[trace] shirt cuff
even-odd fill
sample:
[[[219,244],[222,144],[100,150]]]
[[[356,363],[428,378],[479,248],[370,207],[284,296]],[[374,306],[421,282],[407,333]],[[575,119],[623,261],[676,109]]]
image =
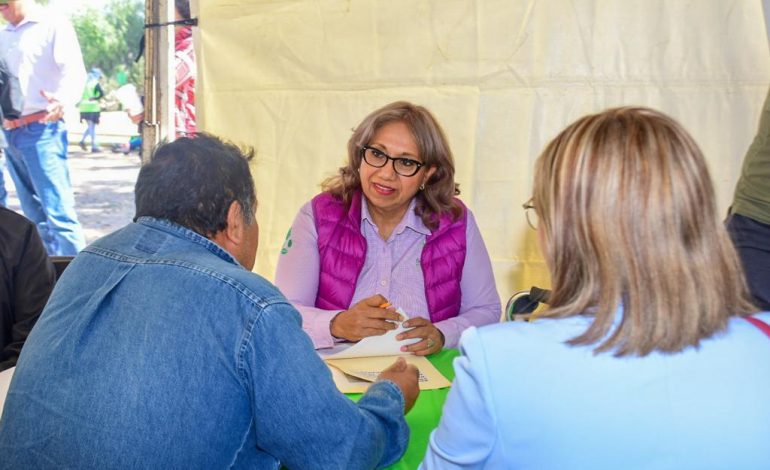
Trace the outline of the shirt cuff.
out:
[[[444,335],[444,344],[443,348],[456,348],[458,344],[460,332],[458,332],[456,327],[450,323],[446,324],[437,323],[433,325]]]
[[[308,318],[302,319],[306,322],[304,325],[305,330],[311,338],[316,349],[333,348],[341,340],[335,340],[330,331],[330,323],[333,318],[343,310],[333,310],[331,311],[318,311],[313,315],[311,320],[307,322]]]

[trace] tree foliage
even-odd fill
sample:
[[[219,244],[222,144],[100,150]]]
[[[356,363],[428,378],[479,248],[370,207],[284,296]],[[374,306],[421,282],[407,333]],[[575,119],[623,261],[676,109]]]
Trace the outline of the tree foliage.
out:
[[[108,0],[105,5],[98,8],[92,7],[84,9],[73,16],[72,21],[80,43],[86,68],[98,67],[103,72],[105,79],[103,83],[106,92],[119,86],[117,76],[122,73],[126,76],[128,83],[132,83],[141,89],[143,83],[144,67],[144,60],[135,61],[141,39],[144,33],[144,0]]]

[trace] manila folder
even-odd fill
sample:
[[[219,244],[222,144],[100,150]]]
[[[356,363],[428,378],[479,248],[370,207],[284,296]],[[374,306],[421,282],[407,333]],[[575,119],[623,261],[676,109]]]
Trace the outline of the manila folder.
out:
[[[416,366],[419,372],[419,390],[429,390],[449,387],[451,384],[425,356],[405,355],[402,356],[384,356],[338,359],[326,359],[325,361],[330,367],[334,381],[339,390],[344,393],[363,393],[376,379],[379,374],[395,362],[398,357],[403,357],[407,362]]]

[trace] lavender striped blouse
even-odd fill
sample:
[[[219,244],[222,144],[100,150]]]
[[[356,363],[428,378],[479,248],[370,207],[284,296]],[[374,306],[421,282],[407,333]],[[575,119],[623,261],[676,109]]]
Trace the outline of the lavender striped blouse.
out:
[[[400,307],[411,317],[429,318],[420,259],[422,248],[430,231],[414,213],[414,201],[388,240],[383,240],[369,214],[366,198],[362,202],[361,230],[367,241],[367,254],[351,304],[378,293],[384,295],[395,307]],[[303,316],[303,330],[311,337],[316,348],[330,348],[335,342],[330,332],[329,322],[339,311],[314,308],[319,276],[319,256],[317,246],[317,236],[311,205],[309,201],[300,210],[288,235],[278,262],[275,283]],[[445,336],[445,347],[456,347],[461,333],[470,326],[479,326],[499,321],[502,306],[496,288],[489,256],[472,213],[469,210],[467,225],[467,250],[461,283],[462,298],[459,316],[434,324]]]

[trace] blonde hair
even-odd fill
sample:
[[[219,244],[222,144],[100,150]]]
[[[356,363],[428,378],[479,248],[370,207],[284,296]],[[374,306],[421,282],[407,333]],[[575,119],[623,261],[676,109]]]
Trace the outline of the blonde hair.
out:
[[[533,201],[546,240],[545,255],[552,277],[550,308],[543,316],[564,317],[586,312],[596,317],[586,331],[567,342],[572,345],[598,344],[595,353],[613,350],[616,356],[646,355],[653,351],[678,352],[726,328],[728,317],[757,311],[750,301],[740,262],[725,230],[718,219],[714,191],[702,153],[688,133],[673,119],[653,109],[622,107],[578,119],[549,143],[536,162]],[[617,309],[622,307],[622,316],[613,330]]]
[[[339,169],[339,174],[322,182],[322,190],[327,191],[349,205],[354,192],[362,187],[358,170],[362,161],[361,148],[367,145],[381,127],[391,122],[402,122],[410,129],[426,171],[430,168],[437,169],[424,185],[424,189],[417,193],[415,212],[432,231],[438,226],[439,215],[450,212],[454,221],[460,216],[462,209],[452,197],[460,194],[459,186],[454,180],[454,163],[452,154],[443,130],[433,116],[426,108],[403,101],[397,101],[389,104],[372,112],[357,126],[348,142],[348,164]]]

